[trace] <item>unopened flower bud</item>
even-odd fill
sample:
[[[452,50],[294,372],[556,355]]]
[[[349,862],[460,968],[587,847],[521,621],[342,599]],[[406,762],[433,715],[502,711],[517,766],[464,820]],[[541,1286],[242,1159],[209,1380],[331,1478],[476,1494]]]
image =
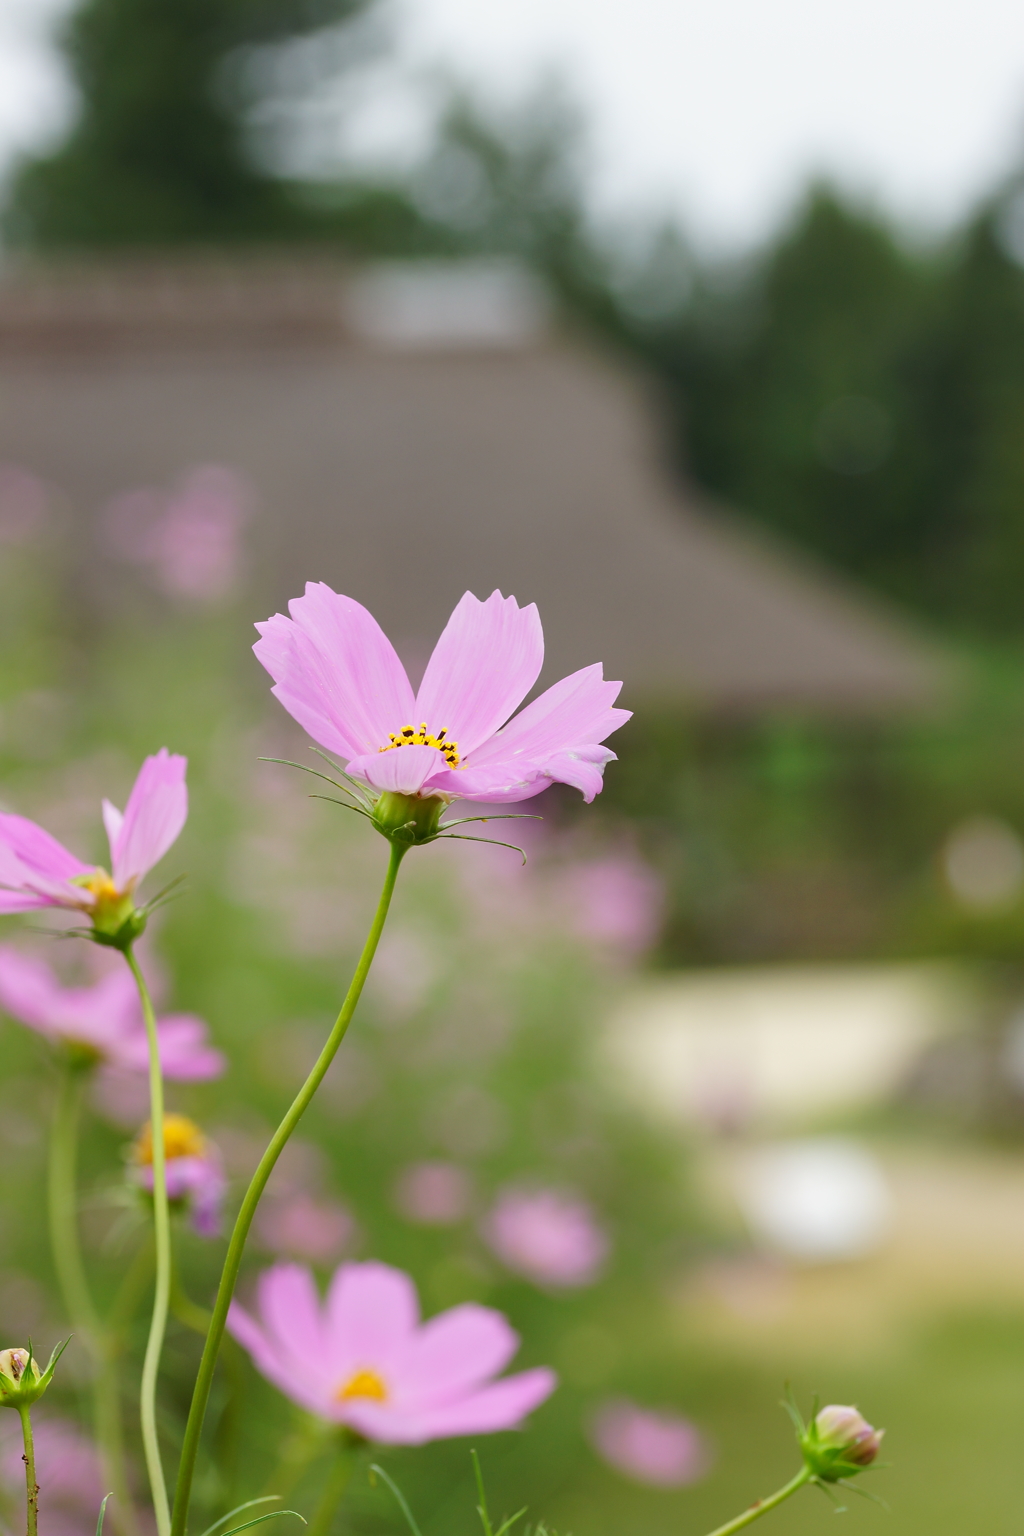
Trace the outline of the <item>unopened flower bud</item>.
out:
[[[394,792],[384,792],[379,797],[374,808],[372,818],[374,826],[391,841],[401,844],[410,845],[433,841],[438,835],[440,818],[448,803],[446,798],[438,796],[405,795]]]
[[[800,1436],[801,1449],[807,1466],[816,1477],[833,1482],[854,1475],[872,1463],[878,1455],[884,1431],[873,1428],[854,1406],[830,1405],[820,1410]]]
[[[34,1403],[45,1391],[52,1379],[55,1365],[65,1345],[61,1344],[53,1351],[46,1369],[41,1371],[30,1349],[17,1347],[0,1350],[0,1405],[21,1409]]]

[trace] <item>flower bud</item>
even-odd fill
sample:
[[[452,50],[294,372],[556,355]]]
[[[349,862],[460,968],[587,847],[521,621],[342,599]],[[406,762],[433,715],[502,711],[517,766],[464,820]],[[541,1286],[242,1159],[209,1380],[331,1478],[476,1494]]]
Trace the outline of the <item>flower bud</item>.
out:
[[[440,817],[449,802],[446,798],[435,796],[404,795],[394,792],[383,792],[374,806],[372,821],[378,831],[394,843],[410,845],[432,841],[438,834]]]
[[[854,1406],[829,1405],[821,1409],[799,1437],[805,1463],[815,1477],[832,1482],[854,1475],[870,1465],[877,1457],[884,1431],[874,1429]]]
[[[52,1379],[56,1363],[65,1346],[61,1344],[55,1348],[45,1369],[41,1371],[31,1349],[17,1347],[0,1350],[0,1405],[21,1409],[34,1403],[45,1391]]]

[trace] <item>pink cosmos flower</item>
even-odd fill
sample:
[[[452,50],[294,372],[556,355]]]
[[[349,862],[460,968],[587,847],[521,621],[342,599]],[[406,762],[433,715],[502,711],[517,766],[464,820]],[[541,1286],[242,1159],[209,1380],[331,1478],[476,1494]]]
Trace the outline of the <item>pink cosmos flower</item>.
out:
[[[117,495],[104,511],[100,525],[108,550],[120,560],[150,568],[157,585],[172,597],[208,603],[228,595],[237,583],[241,561],[241,534],[248,515],[248,491],[241,477],[227,466],[212,464],[191,468],[172,493],[155,487],[140,488]]]
[[[261,1276],[258,1289],[259,1321],[234,1302],[228,1318],[229,1330],[251,1355],[260,1372],[304,1408],[326,1420],[346,1425],[369,1440],[392,1444],[421,1444],[432,1440],[514,1428],[555,1389],[556,1377],[545,1367],[494,1380],[516,1352],[520,1340],[502,1314],[474,1303],[461,1304],[421,1324],[415,1285],[405,1273],[375,1261],[339,1266],[322,1306],[310,1271],[294,1264],[276,1265]]]
[[[563,1289],[588,1285],[596,1279],[607,1258],[610,1243],[586,1202],[554,1190],[532,1190],[509,1188],[502,1193],[482,1224],[482,1234],[494,1253],[511,1269],[542,1285]]]
[[[13,813],[0,813],[0,915],[54,906],[83,912],[95,919],[105,912],[126,918],[134,905],[134,893],[139,882],[177,840],[187,818],[186,759],[163,750],[145,760],[131,791],[124,814],[105,799],[101,805],[110,847],[112,872],[83,863],[34,822]]]
[[[395,1193],[396,1204],[406,1218],[421,1225],[443,1226],[456,1224],[465,1218],[469,1211],[472,1199],[472,1185],[468,1171],[457,1164],[435,1161],[412,1164],[400,1174]]]
[[[70,1422],[40,1416],[34,1426],[34,1435],[41,1529],[48,1536],[92,1536],[104,1491],[99,1454],[91,1442]],[[4,1434],[0,1454],[0,1480],[13,1499],[25,1499],[25,1480],[21,1430],[15,1425]]]
[[[228,1188],[219,1151],[187,1117],[172,1113],[164,1116],[164,1143],[167,1195],[172,1208],[189,1211],[195,1231],[202,1237],[211,1238],[219,1236],[222,1204]],[[152,1144],[151,1128],[147,1122],[132,1148],[133,1166],[131,1171],[132,1181],[151,1195],[153,1189]]]
[[[9,946],[0,946],[0,1004],[12,1017],[56,1043],[63,1043],[95,1057],[97,1064],[111,1071],[144,1074],[148,1071],[148,1047],[137,986],[127,969],[112,972],[90,987],[64,987],[45,963],[25,956]],[[162,1069],[165,1077],[181,1080],[204,1080],[218,1076],[225,1070],[225,1057],[208,1044],[206,1023],[192,1014],[176,1014],[162,1017],[157,1024]]]
[[[416,696],[393,647],[366,608],[321,583],[307,583],[305,595],[289,603],[290,618],[278,614],[257,627],[261,635],[254,652],[274,680],[273,694],[318,743],[344,760],[348,774],[378,793],[509,803],[532,797],[556,781],[579,787],[588,803],[601,789],[604,766],[616,755],[601,742],[630,718],[629,712],[612,707],[622,684],[604,680],[600,664],[582,669],[554,685],[510,721],[510,717],[537,680],[543,660],[543,633],[535,604],[523,608],[496,590],[484,603],[467,592],[456,607],[433,652]]]
[[[307,1260],[313,1263],[324,1263],[336,1258],[351,1241],[355,1232],[355,1221],[347,1209],[336,1201],[316,1197],[304,1191],[297,1191],[279,1199],[267,1201],[260,1208],[256,1217],[258,1235],[262,1246],[273,1253]]]
[[[679,1487],[696,1481],[707,1471],[711,1460],[707,1444],[697,1428],[687,1419],[674,1413],[644,1409],[624,1398],[607,1402],[595,1416],[590,1426],[590,1439],[595,1449],[612,1467],[637,1481],[663,1487]]]

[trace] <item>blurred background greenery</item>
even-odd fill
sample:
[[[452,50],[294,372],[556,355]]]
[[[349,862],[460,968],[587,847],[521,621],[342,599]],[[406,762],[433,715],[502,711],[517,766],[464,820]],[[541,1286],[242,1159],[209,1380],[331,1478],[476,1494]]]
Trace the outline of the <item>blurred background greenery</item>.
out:
[[[515,257],[543,277],[568,328],[647,378],[658,402],[663,458],[683,484],[695,484],[912,615],[953,661],[954,683],[930,709],[860,715],[792,707],[739,712],[647,705],[614,744],[621,755],[595,808],[549,792],[525,871],[503,850],[431,848],[409,859],[374,986],[278,1185],[278,1202],[304,1195],[344,1218],[321,1272],[342,1256],[374,1256],[410,1269],[429,1312],[471,1296],[504,1309],[523,1336],[522,1364],[554,1363],[564,1384],[526,1432],[481,1447],[493,1502],[583,1536],[644,1528],[699,1532],[790,1475],[793,1448],[777,1400],[787,1379],[801,1399],[852,1400],[890,1430],[892,1468],[875,1480],[905,1531],[1016,1530],[1015,1448],[1024,1405],[1024,1069],[1021,1065],[1024,787],[1021,588],[1024,583],[1024,178],[1012,175],[942,240],[918,238],[831,185],[816,185],[776,235],[741,260],[708,260],[670,218],[610,233],[588,214],[581,171],[587,125],[555,85],[501,115],[456,86],[419,163],[392,177],[302,180],[281,150],[301,97],[381,47],[370,8],[340,0],[85,0],[62,33],[81,108],[65,142],[16,169],[3,213],[8,250],[29,261],[88,251],[315,248],[352,260]],[[84,583],[62,542],[78,509],[66,507],[6,541],[0,578],[2,801],[98,856],[98,799],[123,795],[142,755],[164,744],[189,754],[192,813],[178,862],[190,880],[150,943],[168,1001],[203,1014],[232,1063],[224,1083],[172,1094],[221,1146],[237,1191],[337,1004],[380,873],[383,847],[258,756],[301,753],[249,656],[246,585],[208,605],[153,598],[137,570]],[[888,1088],[824,1109],[809,1095],[796,1112],[718,1104],[669,1122],[622,1092],[601,1051],[608,1020],[651,981],[691,971],[938,963],[939,989],[966,989],[955,1032],[930,1036]],[[862,1149],[887,1182],[891,1228],[875,1244],[807,1257],[759,1232],[730,1169],[761,1140],[814,1133]],[[41,1211],[51,1070],[41,1041],[4,1022],[4,1230],[0,1322],[46,1342],[61,1329]],[[525,1182],[584,1198],[612,1246],[593,1282],[563,1292],[511,1273],[486,1244],[480,1226],[499,1190]],[[709,1470],[676,1491],[646,1488],[602,1463],[587,1432],[596,1409],[616,1395],[687,1416],[712,1448]],[[118,1191],[128,1123],[111,1123],[109,1106],[89,1124],[82,1215],[91,1259],[109,1290],[139,1237]],[[462,1442],[385,1456],[428,1533],[473,1529],[468,1448]],[[214,1516],[231,1490],[253,1497],[291,1426],[286,1403],[250,1372],[246,1423],[227,1484],[207,1469],[200,1489]],[[424,1161],[459,1169],[466,1197],[447,1223],[411,1217],[401,1180]],[[179,1436],[197,1341],[177,1326],[167,1349],[167,1442]],[[358,1486],[338,1528],[390,1532],[397,1516],[381,1491]],[[183,1266],[194,1297],[209,1295],[221,1247],[183,1234]],[[622,920],[590,914],[581,892],[610,866]],[[793,1532],[815,1529],[830,1511],[810,1494],[772,1519]],[[71,1353],[60,1406],[78,1411]],[[859,1526],[887,1518],[859,1504],[846,1517]],[[322,1462],[295,1496],[311,1498]]]

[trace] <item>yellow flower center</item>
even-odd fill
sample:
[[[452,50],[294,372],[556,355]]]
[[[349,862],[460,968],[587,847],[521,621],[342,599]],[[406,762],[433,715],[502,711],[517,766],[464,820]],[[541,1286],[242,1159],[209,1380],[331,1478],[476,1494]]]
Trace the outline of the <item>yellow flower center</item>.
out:
[[[70,883],[77,885],[92,894],[98,903],[106,902],[113,903],[120,899],[123,893],[118,890],[110,874],[103,868],[97,868],[91,874],[74,877]]]
[[[171,1113],[164,1117],[164,1154],[166,1160],[182,1157],[203,1157],[208,1147],[205,1138],[197,1125],[185,1116]],[[133,1151],[135,1161],[144,1165],[151,1165],[153,1158],[152,1129],[148,1122],[138,1136]]]
[[[371,1370],[361,1369],[354,1373],[347,1383],[340,1387],[335,1394],[337,1402],[357,1398],[367,1398],[385,1402],[389,1396],[386,1386],[378,1374]]]
[[[457,742],[447,740],[447,728],[442,728],[436,735],[428,732],[426,722],[422,722],[418,729],[406,724],[398,733],[390,733],[389,745],[378,749],[382,752],[409,745],[426,745],[437,749],[442,752],[450,768],[454,769],[459,766],[460,760]]]

